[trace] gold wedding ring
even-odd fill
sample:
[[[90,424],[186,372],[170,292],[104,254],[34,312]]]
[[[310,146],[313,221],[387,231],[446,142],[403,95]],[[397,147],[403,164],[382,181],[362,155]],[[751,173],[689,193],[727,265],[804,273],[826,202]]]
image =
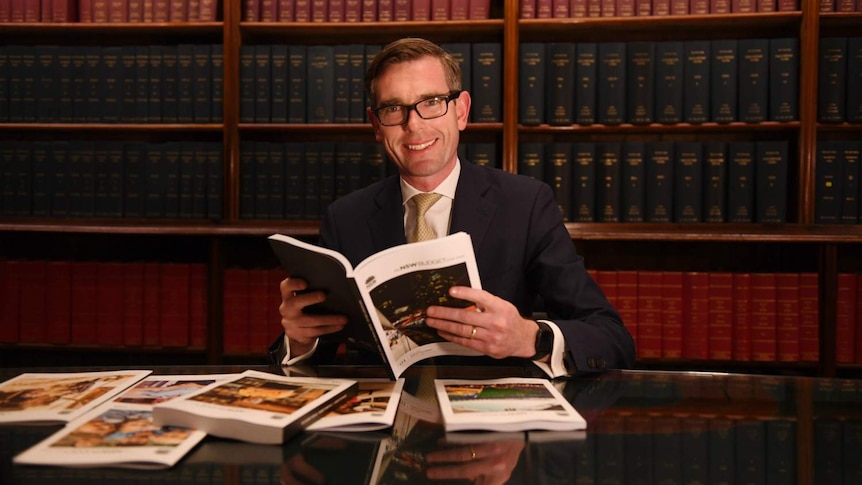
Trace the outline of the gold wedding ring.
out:
[[[475,336],[477,331],[477,327],[476,326],[472,326],[469,338],[470,339],[472,340]]]
[[[475,450],[471,445],[470,450],[471,456],[471,460],[475,460],[477,455],[476,454]],[[473,333],[475,333],[475,325],[473,328]]]

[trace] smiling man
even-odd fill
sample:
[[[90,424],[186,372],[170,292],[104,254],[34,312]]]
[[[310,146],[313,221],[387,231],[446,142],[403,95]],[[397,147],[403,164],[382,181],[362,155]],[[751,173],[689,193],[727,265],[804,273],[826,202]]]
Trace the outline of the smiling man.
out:
[[[382,143],[398,174],[336,200],[328,207],[321,229],[321,244],[344,254],[354,265],[374,253],[415,239],[417,233],[429,238],[462,231],[471,234],[484,290],[453,286],[451,296],[473,302],[480,311],[445,307],[429,307],[427,323],[449,340],[477,350],[496,361],[509,358],[532,359],[551,376],[600,372],[609,368],[629,368],[636,357],[633,343],[619,316],[587,272],[581,256],[577,255],[549,186],[540,181],[459,160],[457,152],[461,130],[465,130],[471,103],[470,93],[462,88],[459,64],[442,48],[424,39],[406,38],[387,45],[370,64],[366,76],[366,87],[372,107],[367,110],[378,142]],[[325,299],[323,292],[302,293],[307,284],[297,277],[281,281],[282,302],[279,309],[284,333],[269,350],[276,364],[331,361],[336,349],[317,343],[320,336],[339,331],[348,322],[343,315],[308,315],[302,309]],[[548,320],[532,320],[533,306],[541,298]],[[430,208],[420,207],[419,198],[431,198]]]

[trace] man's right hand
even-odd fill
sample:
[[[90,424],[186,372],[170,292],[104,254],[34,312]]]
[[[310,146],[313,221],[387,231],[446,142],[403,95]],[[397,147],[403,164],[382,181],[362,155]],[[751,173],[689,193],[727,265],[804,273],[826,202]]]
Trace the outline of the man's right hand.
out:
[[[281,281],[280,286],[282,301],[279,307],[281,322],[285,334],[289,339],[291,356],[299,356],[310,351],[320,336],[341,331],[348,319],[342,315],[321,315],[304,313],[303,309],[307,306],[323,302],[327,296],[321,291],[303,292],[307,287],[307,282],[300,278],[288,278]]]

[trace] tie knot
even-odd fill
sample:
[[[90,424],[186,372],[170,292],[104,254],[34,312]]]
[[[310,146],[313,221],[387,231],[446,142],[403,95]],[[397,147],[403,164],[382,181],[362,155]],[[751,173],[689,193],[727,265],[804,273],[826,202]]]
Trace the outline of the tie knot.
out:
[[[436,233],[426,220],[425,216],[430,207],[442,197],[442,194],[432,193],[418,193],[411,198],[416,209],[416,212],[413,218],[413,230],[408,236],[408,241],[413,242],[422,241],[436,238]]]
[[[423,217],[430,208],[432,206],[443,196],[437,193],[417,193],[412,198],[416,207],[418,216]]]

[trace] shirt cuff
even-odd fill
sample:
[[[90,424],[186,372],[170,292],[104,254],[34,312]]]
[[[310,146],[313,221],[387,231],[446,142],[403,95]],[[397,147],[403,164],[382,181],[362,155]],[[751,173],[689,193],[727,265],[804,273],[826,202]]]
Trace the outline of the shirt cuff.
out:
[[[545,372],[551,378],[555,378],[570,375],[565,364],[565,345],[563,333],[554,322],[546,320],[540,320],[551,328],[554,334],[554,340],[552,352],[550,354],[548,363],[536,361],[533,361],[535,365]]]
[[[318,345],[319,339],[315,340],[315,343],[310,351],[297,357],[291,358],[291,353],[289,339],[286,335],[284,336],[285,356],[280,364],[287,366],[295,364],[303,361],[309,358],[313,355],[316,350]]]

